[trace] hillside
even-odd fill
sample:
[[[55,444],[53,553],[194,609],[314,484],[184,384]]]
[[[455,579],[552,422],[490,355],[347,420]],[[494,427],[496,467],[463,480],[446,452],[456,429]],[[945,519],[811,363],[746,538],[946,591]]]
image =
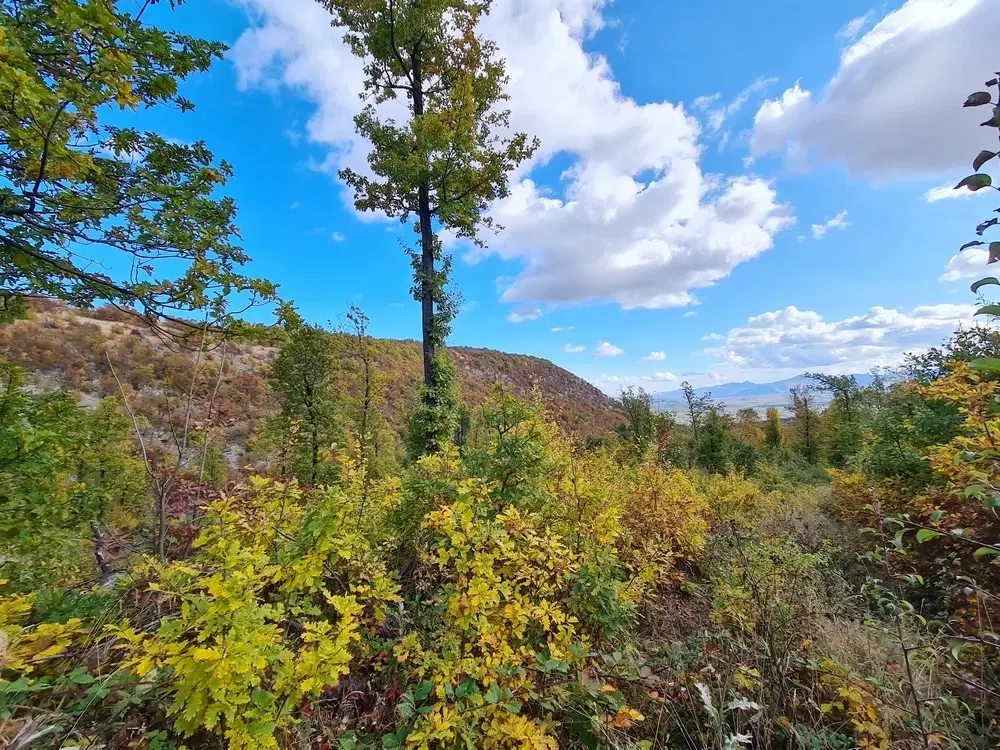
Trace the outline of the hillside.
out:
[[[84,311],[53,302],[35,303],[28,318],[0,328],[0,357],[24,368],[33,387],[40,390],[63,389],[79,393],[85,403],[96,403],[98,398],[119,395],[117,377],[122,381],[137,412],[153,423],[166,415],[177,421],[196,366],[195,354],[165,343],[136,319],[113,308]],[[624,421],[610,398],[582,379],[544,359],[477,348],[457,347],[450,349],[459,369],[459,385],[463,398],[473,406],[480,404],[493,383],[502,382],[520,396],[529,396],[536,386],[551,417],[563,428],[582,438],[601,434]],[[258,344],[241,344],[227,347],[223,375],[219,381],[215,411],[221,414],[227,443],[245,447],[254,424],[277,408],[268,391],[266,376],[278,347]],[[419,342],[377,339],[375,345],[377,368],[384,380],[384,413],[391,426],[401,433],[409,405],[415,402],[420,384],[422,362]],[[216,369],[205,367],[197,388],[204,398],[213,391],[221,350],[206,355]],[[349,384],[358,363],[346,354],[339,364]],[[344,351],[350,351],[346,337],[340,336]]]

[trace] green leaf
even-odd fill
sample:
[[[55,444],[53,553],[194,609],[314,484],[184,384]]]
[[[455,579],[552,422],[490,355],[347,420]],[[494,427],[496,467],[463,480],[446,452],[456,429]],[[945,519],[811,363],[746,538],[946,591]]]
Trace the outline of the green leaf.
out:
[[[964,187],[968,187],[970,191],[974,192],[992,185],[992,179],[990,175],[982,173],[977,173],[963,178],[955,187],[956,190]]]
[[[455,696],[460,699],[470,696],[479,692],[478,684],[474,681],[468,679],[459,684],[459,685],[455,690]]]
[[[960,663],[961,651],[965,648],[967,644],[959,642],[952,645],[949,652],[953,660]]]
[[[1000,316],[1000,305],[994,305],[987,305],[980,308],[974,315],[985,315]]]
[[[970,288],[973,293],[977,293],[981,287],[991,285],[1000,285],[1000,280],[996,277],[986,277],[973,283]]]
[[[989,251],[988,264],[992,264],[1000,260],[1000,242],[991,242],[989,246]]]
[[[1000,218],[994,217],[977,225],[976,229],[976,233],[981,236],[982,236],[985,230],[1000,223]]]
[[[380,738],[384,748],[392,749],[392,750],[403,747],[405,741],[408,734],[408,727],[402,727],[393,733],[384,735]]]
[[[978,497],[985,491],[985,487],[983,485],[973,484],[966,487],[962,494],[965,499],[968,499],[972,497]]]
[[[930,520],[935,523],[939,522],[944,515],[944,511],[939,509],[934,511],[930,516]]]
[[[984,557],[996,555],[1000,554],[1000,550],[994,548],[988,547],[979,547],[973,554],[974,559],[978,560]]]
[[[993,101],[990,92],[980,91],[969,95],[962,107],[970,107],[981,106],[989,104]]]
[[[982,150],[973,162],[973,167],[974,171],[978,171],[985,163],[996,156],[998,152],[994,152],[987,150]]]
[[[916,536],[918,543],[923,543],[935,538],[942,536],[942,533],[928,529],[918,529]]]
[[[415,687],[412,692],[413,698],[415,702],[420,702],[428,698],[432,691],[434,686],[432,681],[424,680]]]
[[[94,683],[96,679],[82,668],[76,668],[69,678],[72,683],[80,685],[88,685]]]
[[[522,705],[520,702],[512,701],[508,701],[504,705],[508,712],[516,714],[520,713]]]
[[[494,682],[484,696],[485,700],[490,704],[495,704],[500,701],[502,695],[499,686]]]
[[[1000,107],[994,107],[993,114],[991,118],[984,122],[980,124],[981,126],[994,127],[1000,127]]]

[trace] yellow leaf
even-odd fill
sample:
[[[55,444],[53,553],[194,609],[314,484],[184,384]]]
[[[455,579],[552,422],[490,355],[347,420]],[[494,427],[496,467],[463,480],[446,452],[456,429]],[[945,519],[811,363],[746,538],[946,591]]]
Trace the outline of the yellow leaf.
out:
[[[192,655],[195,661],[206,661],[220,659],[222,655],[217,649],[211,648],[198,648],[194,650]]]

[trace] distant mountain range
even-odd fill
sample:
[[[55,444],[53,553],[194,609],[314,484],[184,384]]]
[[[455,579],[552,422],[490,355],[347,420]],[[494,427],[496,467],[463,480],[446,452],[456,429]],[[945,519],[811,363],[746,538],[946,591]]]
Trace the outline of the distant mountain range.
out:
[[[816,385],[816,381],[803,374],[791,378],[767,383],[754,383],[749,381],[728,383],[695,389],[695,394],[699,396],[711,393],[712,397],[720,399],[731,398],[740,398],[773,395],[780,395],[787,396],[791,388],[803,385]],[[683,393],[681,389],[653,394],[654,400],[675,401],[683,400]],[[865,374],[854,374],[855,378],[862,387],[869,385],[872,381],[871,375]]]
[[[774,406],[783,407],[787,405],[790,389],[802,385],[808,386],[816,385],[816,381],[803,374],[794,377],[768,383],[732,382],[695,389],[695,394],[699,397],[710,393],[712,398],[724,403],[727,412],[734,412],[742,408],[753,408],[761,410]],[[654,393],[651,398],[663,411],[683,412],[684,400],[683,391],[679,389],[670,391]],[[873,378],[868,374],[854,374],[858,384],[863,387],[871,384]],[[831,397],[826,393],[817,391],[816,396],[817,403],[823,405],[829,402]]]

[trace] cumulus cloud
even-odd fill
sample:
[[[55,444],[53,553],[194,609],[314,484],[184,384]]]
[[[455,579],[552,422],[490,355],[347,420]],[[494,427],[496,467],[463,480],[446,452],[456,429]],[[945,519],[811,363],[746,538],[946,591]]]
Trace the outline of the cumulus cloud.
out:
[[[644,359],[648,361],[662,361],[666,359],[665,352],[661,351],[654,351],[647,355]]]
[[[974,277],[982,277],[987,270],[989,254],[987,250],[982,248],[973,248],[953,255],[947,264],[940,280],[944,282],[952,282]]]
[[[506,317],[508,321],[514,323],[519,323],[527,321],[535,320],[541,317],[542,311],[539,307],[535,306],[524,305],[516,308]]]
[[[538,136],[543,144],[533,161],[514,175],[510,196],[491,210],[506,232],[491,240],[491,253],[523,265],[523,269],[502,292],[503,301],[514,303],[565,303],[588,300],[616,303],[626,308],[664,308],[692,304],[694,291],[724,279],[735,267],[772,248],[775,235],[794,221],[789,207],[781,203],[771,183],[753,176],[710,177],[700,169],[699,121],[681,105],[662,100],[641,104],[623,94],[605,57],[587,52],[582,43],[606,21],[601,13],[610,0],[497,0],[482,27],[507,59],[512,128]],[[320,5],[312,0],[239,0],[251,13],[252,26],[236,43],[231,54],[243,86],[288,88],[314,104],[316,110],[304,128],[307,139],[330,148],[328,158],[315,166],[333,174],[342,166],[365,170],[367,147],[354,133],[352,118],[358,108],[363,73],[361,63],[351,56]],[[573,163],[554,184],[538,184],[530,170],[558,155]]]
[[[729,365],[743,369],[831,369],[847,372],[866,371],[872,367],[899,364],[905,353],[919,351],[940,343],[960,325],[970,323],[976,307],[968,305],[939,304],[919,306],[907,312],[877,306],[861,315],[828,322],[816,311],[800,310],[793,306],[751,317],[744,326],[730,329],[721,345],[704,351]]]
[[[580,345],[575,345],[567,344],[564,348],[565,353],[580,353],[585,351],[585,347]]]
[[[843,50],[836,75],[816,94],[797,83],[779,97],[764,103],[756,114],[751,142],[752,153],[784,152],[816,162],[843,163],[851,173],[881,179],[917,174],[933,174],[967,165],[981,138],[986,148],[992,136],[975,132],[982,113],[960,107],[967,93],[982,89],[984,80],[995,67],[995,41],[1000,33],[1000,13],[995,0],[909,0],[882,18],[870,30]]]
[[[606,357],[615,357],[623,354],[624,350],[608,342],[603,342],[596,347],[595,352],[597,356]]]
[[[831,230],[835,229],[842,230],[849,228],[852,225],[848,219],[848,211],[845,210],[840,212],[834,217],[822,224],[813,224],[811,228],[814,239],[820,240]]]

